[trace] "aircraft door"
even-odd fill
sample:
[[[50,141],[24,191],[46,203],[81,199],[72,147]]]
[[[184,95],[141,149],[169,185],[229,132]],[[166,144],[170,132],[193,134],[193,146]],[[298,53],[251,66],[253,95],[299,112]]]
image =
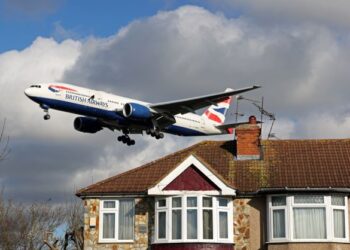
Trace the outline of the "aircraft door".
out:
[[[91,95],[89,99],[90,108],[90,112],[95,116],[100,116],[101,110],[101,106],[100,108],[99,102],[100,104],[102,100],[102,96],[101,93],[97,92],[93,92],[95,93],[91,93]]]

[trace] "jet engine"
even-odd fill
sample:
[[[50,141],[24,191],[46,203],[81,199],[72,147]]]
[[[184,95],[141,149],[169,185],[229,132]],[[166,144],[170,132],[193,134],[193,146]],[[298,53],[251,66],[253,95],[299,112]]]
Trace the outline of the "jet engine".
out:
[[[78,131],[86,133],[95,133],[103,129],[103,128],[96,119],[87,117],[77,117],[74,121],[74,128]]]
[[[148,119],[152,117],[152,113],[149,108],[143,105],[135,103],[126,103],[123,108],[123,115],[127,118],[137,119],[141,120]]]

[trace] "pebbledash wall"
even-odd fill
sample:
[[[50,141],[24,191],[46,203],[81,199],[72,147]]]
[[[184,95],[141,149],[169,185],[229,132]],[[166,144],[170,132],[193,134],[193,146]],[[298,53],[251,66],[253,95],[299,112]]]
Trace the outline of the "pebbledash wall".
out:
[[[134,243],[99,243],[99,216],[100,200],[96,198],[84,200],[84,206],[85,210],[84,215],[84,249],[89,250],[105,250],[109,249],[116,250],[116,249],[127,250],[131,249],[142,250],[151,249],[154,231],[154,198],[150,197],[144,197],[140,198],[135,198],[135,208]],[[263,245],[263,240],[260,232],[265,231],[263,222],[265,219],[265,198],[255,198],[253,199],[235,199],[234,202],[234,243],[231,249],[241,250],[258,249]],[[91,219],[96,220],[95,226],[91,227],[90,225]],[[261,230],[253,230],[258,228]]]

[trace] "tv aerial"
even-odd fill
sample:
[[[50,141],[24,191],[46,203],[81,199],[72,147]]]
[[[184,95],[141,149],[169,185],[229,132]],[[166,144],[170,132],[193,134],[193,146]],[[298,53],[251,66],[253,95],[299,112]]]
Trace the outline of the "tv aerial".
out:
[[[241,95],[239,95],[238,97],[237,95],[236,109],[235,114],[234,112],[236,119],[236,123],[238,120],[238,118],[244,116],[244,114],[239,112],[239,101],[244,100],[249,102],[253,105],[259,110],[261,118],[261,122],[263,125],[263,118],[266,117],[267,117],[272,121],[267,138],[267,139],[274,138],[279,139],[276,135],[276,134],[272,132],[273,127],[276,120],[276,118],[275,114],[268,111],[264,109],[264,97],[261,98],[261,101],[247,98]]]

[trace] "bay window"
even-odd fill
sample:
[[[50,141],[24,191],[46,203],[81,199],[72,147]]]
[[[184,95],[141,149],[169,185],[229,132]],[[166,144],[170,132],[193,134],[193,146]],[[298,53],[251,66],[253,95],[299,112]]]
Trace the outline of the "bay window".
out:
[[[347,200],[347,196],[341,195],[297,194],[299,195],[273,195],[268,197],[269,217],[269,241],[274,242],[294,241],[297,242],[310,242],[335,241],[344,242],[348,240],[348,217],[346,212],[348,208]]]
[[[231,199],[222,197],[212,197],[200,195],[186,195],[182,196],[170,197],[156,199],[155,213],[156,217],[155,243],[174,242],[216,242],[233,243],[233,230],[231,225],[233,224],[233,209]]]
[[[120,199],[118,200],[101,200],[100,205],[100,223],[99,242],[128,242],[133,241],[134,237],[134,200],[130,199]]]

